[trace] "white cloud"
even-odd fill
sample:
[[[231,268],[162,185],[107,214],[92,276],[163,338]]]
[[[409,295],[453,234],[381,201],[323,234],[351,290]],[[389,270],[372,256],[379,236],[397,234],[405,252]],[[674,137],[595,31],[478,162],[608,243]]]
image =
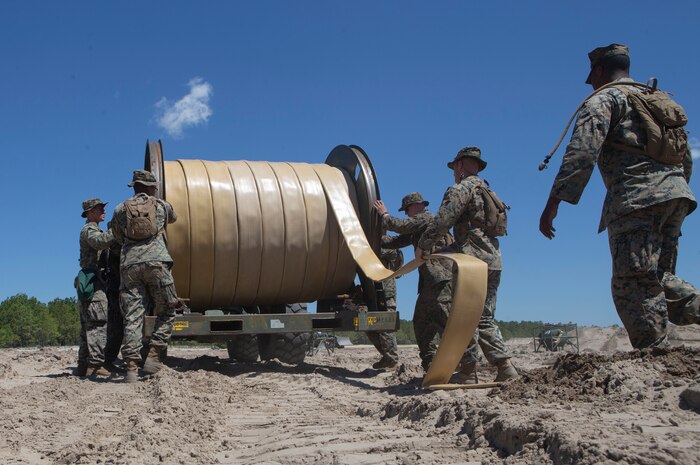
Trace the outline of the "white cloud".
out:
[[[190,80],[188,84],[190,91],[188,94],[173,103],[164,97],[155,104],[158,111],[156,118],[157,123],[161,127],[170,135],[177,138],[182,136],[184,129],[189,127],[203,124],[207,122],[209,118],[213,113],[209,105],[210,98],[213,93],[213,87],[201,78],[197,77]]]
[[[700,140],[694,137],[689,140],[691,150],[691,154],[693,159],[697,159],[700,158]]]

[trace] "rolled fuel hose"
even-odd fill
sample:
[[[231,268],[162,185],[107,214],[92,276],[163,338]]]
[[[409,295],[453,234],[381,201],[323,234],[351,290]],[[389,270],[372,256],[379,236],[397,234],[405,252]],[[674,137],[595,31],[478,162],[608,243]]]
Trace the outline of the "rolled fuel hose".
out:
[[[363,280],[380,281],[402,275],[416,269],[422,262],[413,260],[395,272],[384,267],[374,251],[372,242],[376,235],[372,221],[376,217],[371,210],[372,197],[379,197],[374,174],[364,153],[357,147],[338,146],[329,156],[326,164],[249,161],[162,160],[162,146],[150,143],[147,148],[146,165],[159,181],[158,194],[171,203],[179,218],[167,228],[168,249],[174,261],[173,274],[178,295],[187,299],[192,310],[242,305],[275,304],[313,301],[348,293],[358,273]],[[457,266],[451,313],[437,353],[424,381],[424,386],[446,383],[462,356],[476,328],[485,301],[487,269],[485,262],[462,254],[441,254],[433,256],[452,260]],[[361,163],[350,163],[355,155]],[[358,217],[358,213],[365,218],[363,225]]]

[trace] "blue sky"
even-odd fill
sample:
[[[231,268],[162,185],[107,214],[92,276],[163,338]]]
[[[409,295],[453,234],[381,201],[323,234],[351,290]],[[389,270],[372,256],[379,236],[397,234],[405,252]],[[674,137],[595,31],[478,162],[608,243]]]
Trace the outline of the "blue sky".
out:
[[[618,322],[609,291],[610,261],[606,235],[596,234],[604,187],[596,173],[578,206],[562,205],[556,224],[558,236],[551,243],[538,233],[537,223],[561,159],[561,148],[547,171],[539,173],[536,168],[557,139],[572,111],[591,89],[583,83],[588,71],[587,51],[616,41],[631,46],[632,75],[640,81],[656,75],[661,87],[672,92],[690,116],[689,130],[697,147],[700,128],[697,46],[700,40],[696,25],[700,6],[695,2],[615,2],[592,1],[573,7],[571,2],[347,2],[327,1],[287,2],[45,2],[15,1],[0,5],[0,154],[3,164],[0,200],[4,216],[0,245],[0,300],[22,291],[45,301],[73,294],[72,281],[78,269],[78,233],[81,227],[80,201],[96,195],[108,201],[108,219],[114,206],[131,194],[126,185],[133,169],[141,167],[146,139],[162,139],[166,159],[187,158],[322,162],[334,145],[357,144],[367,151],[377,171],[383,199],[394,214],[406,192],[419,190],[436,209],[453,176],[444,164],[464,145],[479,145],[489,166],[483,175],[510,206],[509,236],[501,240],[505,266],[499,294],[497,318],[507,320],[535,319],[606,325]],[[677,274],[700,284],[700,214],[686,219]],[[399,279],[399,308],[405,318],[412,316],[416,284],[415,276]],[[159,124],[167,110],[187,95],[192,125]],[[698,192],[697,176],[690,185]]]

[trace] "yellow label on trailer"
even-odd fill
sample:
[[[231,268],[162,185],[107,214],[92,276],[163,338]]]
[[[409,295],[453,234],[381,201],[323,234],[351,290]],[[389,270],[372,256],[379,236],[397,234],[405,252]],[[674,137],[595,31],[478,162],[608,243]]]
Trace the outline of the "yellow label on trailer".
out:
[[[181,331],[185,329],[189,328],[189,321],[175,321],[173,324],[173,330],[176,331]]]

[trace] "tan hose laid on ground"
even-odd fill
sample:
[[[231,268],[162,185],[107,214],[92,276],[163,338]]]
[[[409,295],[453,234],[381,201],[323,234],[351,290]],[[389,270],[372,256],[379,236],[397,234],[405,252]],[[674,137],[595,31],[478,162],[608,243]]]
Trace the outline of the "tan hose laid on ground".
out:
[[[341,170],[324,164],[223,161],[180,160],[164,163],[165,197],[173,206],[179,219],[168,227],[168,247],[175,264],[173,273],[179,297],[188,298],[193,310],[239,305],[271,304],[313,301],[347,292],[353,285],[357,266],[372,280],[379,281],[404,274],[417,268],[422,262],[412,261],[396,272],[386,269],[370,247],[356,214],[356,194]],[[452,310],[437,353],[425,378],[424,386],[446,383],[455,369],[475,330],[482,311],[486,294],[487,267],[483,261],[461,254],[440,254],[432,256],[451,260],[457,265]]]

